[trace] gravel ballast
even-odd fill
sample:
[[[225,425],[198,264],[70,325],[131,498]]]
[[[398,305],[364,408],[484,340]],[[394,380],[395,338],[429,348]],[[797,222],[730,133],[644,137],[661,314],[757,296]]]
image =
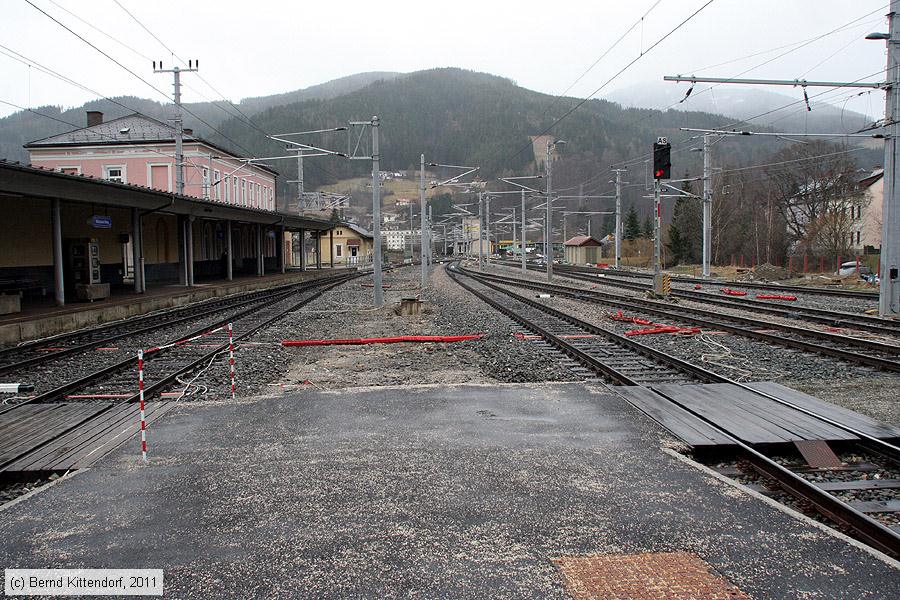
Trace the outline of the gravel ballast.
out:
[[[544,354],[533,342],[516,339],[517,325],[491,307],[476,299],[448,277],[442,267],[435,266],[424,296],[421,315],[403,317],[398,313],[401,298],[420,296],[420,271],[418,267],[404,267],[385,272],[383,277],[385,306],[380,309],[372,308],[371,276],[363,277],[332,289],[319,298],[254,335],[236,350],[237,393],[244,398],[258,394],[283,393],[307,386],[321,389],[412,384],[568,381],[577,379],[576,375]],[[281,340],[385,337],[407,335],[464,335],[483,334],[482,339],[453,343],[416,343],[291,347],[281,347]],[[205,393],[186,396],[183,400],[216,400],[229,398],[227,361],[224,356],[195,381],[206,388]]]

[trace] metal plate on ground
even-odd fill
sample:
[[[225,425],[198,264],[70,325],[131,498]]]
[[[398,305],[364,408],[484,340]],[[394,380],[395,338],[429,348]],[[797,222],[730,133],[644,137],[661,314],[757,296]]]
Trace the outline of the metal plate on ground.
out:
[[[675,600],[704,598],[709,599],[750,599],[747,595],[712,570],[710,566],[697,555],[685,552],[622,554],[598,554],[583,556],[566,556],[552,560],[562,572],[567,593],[576,600],[598,599],[609,600],[644,598],[665,598]]]
[[[842,462],[838,456],[834,453],[825,441],[819,440],[798,440],[793,443],[811,468],[833,468],[842,466]]]

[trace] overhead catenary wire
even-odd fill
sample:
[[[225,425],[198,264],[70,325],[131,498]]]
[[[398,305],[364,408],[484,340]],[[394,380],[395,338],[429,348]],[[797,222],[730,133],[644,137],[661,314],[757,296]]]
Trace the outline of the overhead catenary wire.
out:
[[[134,71],[112,56],[63,23],[55,17],[36,5],[30,0],[25,0],[25,2],[63,28],[121,68],[167,99],[171,99],[169,95],[142,77]],[[244,152],[252,158],[253,153],[248,149],[210,124],[188,108],[182,106],[183,110],[189,114],[197,120]]]
[[[713,0],[707,0],[705,3],[649,46],[646,50],[642,50],[640,54],[629,62],[586,97],[582,99],[537,135],[537,137],[543,136],[551,131],[558,125],[626,71],[660,44],[667,39],[711,4],[715,1]],[[529,143],[513,154],[511,159],[531,148],[533,144]]]
[[[712,66],[686,71],[687,72],[696,72],[742,60],[757,55],[779,50],[785,48],[792,48],[777,56],[749,68],[733,76],[735,78],[739,77],[771,62],[798,50],[814,42],[849,28],[856,26],[861,21],[889,7],[889,5],[885,5],[880,8],[869,12],[838,27],[803,41],[775,48],[717,64]],[[721,127],[729,127],[770,114],[799,103],[793,102],[777,108],[746,119],[728,124]],[[642,162],[649,157],[651,153],[644,153],[639,156],[614,163],[612,167],[620,167]],[[649,118],[654,118],[664,113],[678,105],[681,101],[676,101],[668,106],[655,112]],[[715,84],[690,95],[692,99],[722,84]],[[828,93],[832,93],[841,88],[832,88],[809,97],[816,98]],[[884,68],[877,73],[858,79],[855,83],[885,72]],[[638,119],[631,122],[626,126],[648,119],[647,115],[643,115]],[[671,152],[676,153],[685,150],[673,148]]]
[[[662,0],[656,0],[644,13],[641,17],[637,20],[626,30],[583,72],[561,93],[555,96],[542,113],[541,118],[563,97],[591,71],[629,34],[639,25],[643,23],[644,19],[660,4]]]
[[[256,123],[243,111],[198,72],[194,75],[234,110],[235,114],[229,111],[217,101],[205,97],[195,89],[185,84],[187,88],[193,91],[230,116],[261,133],[264,137],[269,138],[270,134]],[[188,66],[188,62],[183,59],[158,36],[145,25],[134,13],[130,11],[117,0],[113,1],[136,23],[165,49],[173,58]],[[320,166],[313,162],[309,165],[335,179],[340,179],[337,175]]]

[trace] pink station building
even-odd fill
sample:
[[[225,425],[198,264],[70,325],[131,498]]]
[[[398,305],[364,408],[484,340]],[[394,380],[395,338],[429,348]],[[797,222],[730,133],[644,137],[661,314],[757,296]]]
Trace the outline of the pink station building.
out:
[[[88,111],[87,127],[26,143],[32,165],[69,174],[82,175],[169,192],[175,191],[176,184],[175,163],[175,127],[143,115],[133,114],[104,122],[102,112]],[[275,211],[275,189],[276,172],[262,165],[248,165],[229,152],[209,142],[193,136],[191,129],[186,129],[183,145],[184,165],[184,195],[249,208]]]

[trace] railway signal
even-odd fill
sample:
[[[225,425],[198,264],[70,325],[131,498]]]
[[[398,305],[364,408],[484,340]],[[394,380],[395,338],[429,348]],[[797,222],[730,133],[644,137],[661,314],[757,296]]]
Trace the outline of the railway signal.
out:
[[[666,137],[658,137],[656,142],[653,147],[653,164],[654,178],[658,180],[671,178],[671,161],[670,157],[671,151],[671,146]]]
[[[653,290],[656,295],[664,297],[668,295],[662,272],[661,255],[661,179],[669,179],[671,168],[670,154],[671,146],[666,137],[658,137],[656,142],[653,146],[654,176],[655,180],[654,191],[654,258],[653,265],[654,271]]]

